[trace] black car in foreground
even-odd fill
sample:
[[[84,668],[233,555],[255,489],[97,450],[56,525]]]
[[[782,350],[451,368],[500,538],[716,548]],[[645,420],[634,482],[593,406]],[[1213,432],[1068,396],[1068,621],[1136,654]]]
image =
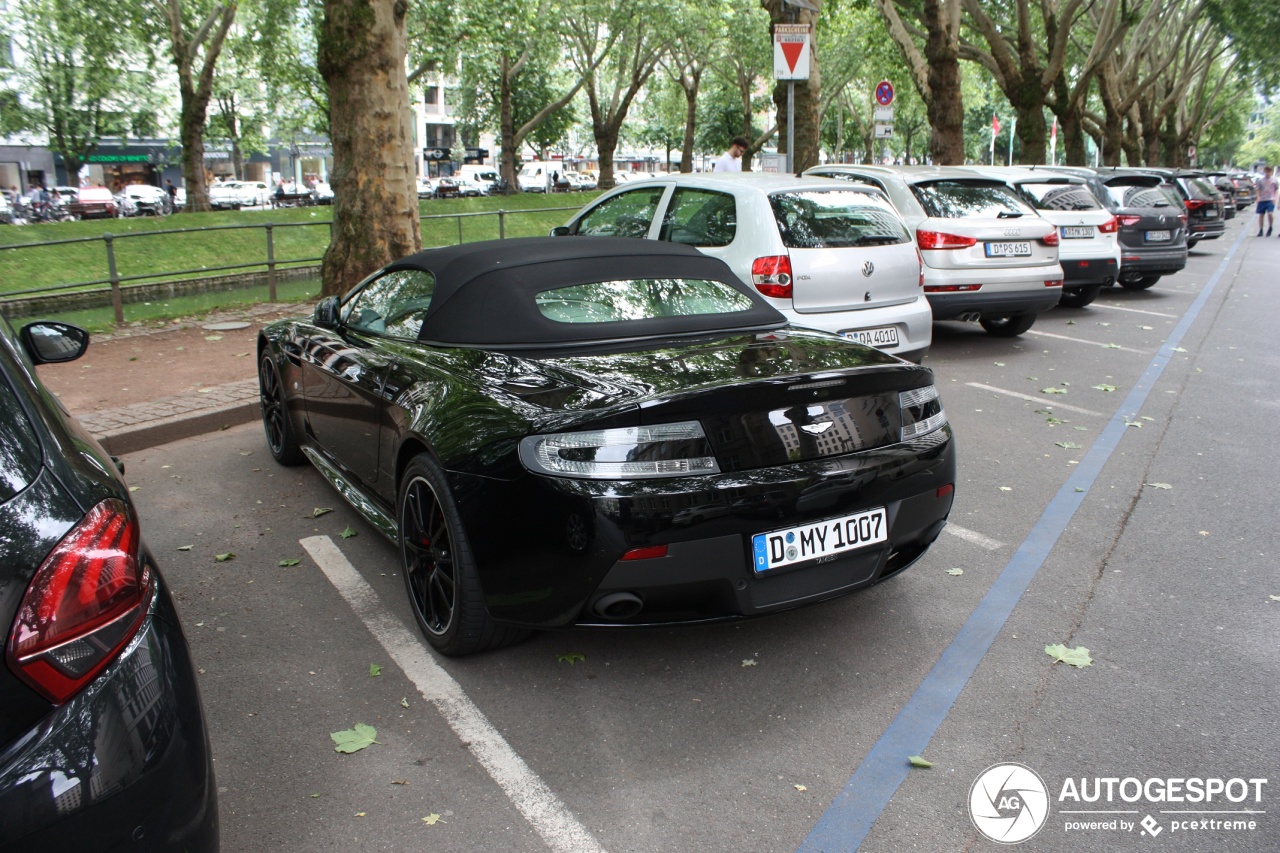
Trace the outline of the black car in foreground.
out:
[[[213,766],[194,669],[170,594],[140,534],[138,518],[116,464],[40,384],[33,365],[77,359],[88,344],[87,332],[64,323],[30,323],[18,333],[0,316],[0,623],[6,627],[5,665],[0,667],[0,851],[217,851],[218,826]]]
[[[386,266],[342,297],[323,300],[312,318],[280,321],[264,329],[258,345],[262,408],[269,450],[283,464],[310,460],[374,526],[399,546],[411,608],[428,641],[444,654],[461,655],[501,645],[538,628],[693,623],[763,614],[833,597],[885,579],[915,562],[942,531],[952,504],[955,476],[954,442],[929,370],[834,335],[793,327],[720,261],[681,244],[619,238],[527,238],[425,251]]]

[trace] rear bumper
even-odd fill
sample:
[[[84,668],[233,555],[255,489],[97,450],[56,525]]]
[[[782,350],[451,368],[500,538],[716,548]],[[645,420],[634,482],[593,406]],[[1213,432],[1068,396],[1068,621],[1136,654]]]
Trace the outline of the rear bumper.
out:
[[[658,481],[585,481],[529,475],[501,485],[451,471],[449,476],[475,556],[489,614],[505,623],[544,629],[574,625],[665,625],[744,618],[835,597],[886,578],[914,562],[942,530],[952,504],[952,493],[938,489],[955,483],[956,462],[949,426],[914,440],[874,450],[749,471]],[[885,508],[888,541],[831,558],[759,575],[753,569],[752,536],[878,508]],[[619,619],[601,616],[601,599],[621,592],[633,596],[641,605]],[[627,561],[619,559],[628,550],[666,545],[665,556]]]
[[[1173,274],[1185,268],[1187,261],[1187,249],[1184,245],[1177,248],[1160,248],[1142,247],[1138,248],[1122,246],[1122,256],[1120,278],[1127,279],[1149,274]]]
[[[157,573],[156,595],[140,632],[116,661],[85,690],[54,710],[24,737],[10,745],[0,759],[0,850],[145,850],[214,853],[219,848],[216,791],[211,754],[197,684],[185,638],[168,591]]]
[[[1114,281],[1118,271],[1116,257],[1104,258],[1061,258],[1064,275],[1063,285],[1064,289],[1107,284]]]
[[[898,342],[897,347],[882,347],[883,351],[917,363],[921,361],[931,344],[933,314],[928,300],[922,294],[910,303],[878,308],[818,313],[800,313],[789,307],[783,307],[770,300],[793,325],[839,334],[854,331],[891,327],[897,328]]]
[[[994,317],[1042,313],[1057,305],[1062,292],[1060,286],[1045,287],[1045,281],[1061,283],[1064,271],[1059,263],[1035,266],[963,270],[926,267],[924,285],[934,320],[948,320],[974,313]],[[931,287],[980,285],[980,290],[931,292]]]
[[[1225,224],[1223,220],[1216,220],[1207,222],[1192,220],[1188,226],[1188,230],[1189,240],[1214,239],[1220,237],[1225,231]]]

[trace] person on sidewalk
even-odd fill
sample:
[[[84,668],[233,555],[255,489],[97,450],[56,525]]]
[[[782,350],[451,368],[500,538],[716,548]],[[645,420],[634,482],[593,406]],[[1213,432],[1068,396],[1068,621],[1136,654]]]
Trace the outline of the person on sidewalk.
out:
[[[1269,165],[1264,167],[1263,175],[1255,181],[1258,199],[1256,209],[1258,217],[1258,236],[1263,236],[1264,230],[1264,217],[1266,221],[1265,234],[1271,236],[1273,229],[1275,205],[1277,196],[1278,183],[1273,174],[1273,167]]]
[[[749,140],[742,136],[737,136],[732,141],[728,151],[715,161],[712,172],[742,172],[742,157],[750,146]]]

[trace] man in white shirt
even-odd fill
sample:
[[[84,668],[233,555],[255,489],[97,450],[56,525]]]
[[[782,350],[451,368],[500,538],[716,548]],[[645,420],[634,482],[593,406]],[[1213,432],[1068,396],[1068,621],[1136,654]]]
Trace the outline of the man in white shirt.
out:
[[[716,161],[713,167],[713,172],[742,172],[742,157],[750,146],[749,142],[745,137],[739,136],[732,140],[729,150]]]
[[[1270,236],[1272,232],[1278,185],[1277,181],[1273,176],[1273,168],[1269,165],[1264,167],[1263,176],[1254,181],[1257,192],[1258,237],[1263,237],[1264,217],[1266,221],[1266,235]]]

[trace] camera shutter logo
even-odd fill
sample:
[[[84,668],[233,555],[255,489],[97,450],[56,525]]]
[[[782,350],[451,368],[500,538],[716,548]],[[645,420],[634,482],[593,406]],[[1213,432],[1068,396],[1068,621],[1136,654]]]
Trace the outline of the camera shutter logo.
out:
[[[1000,763],[992,766],[979,775],[971,788],[969,798],[969,813],[975,828],[987,838],[998,843],[1015,844],[1033,837],[1046,823],[1049,812],[1049,794],[1043,779],[1033,770],[1023,765],[1014,763]]]

